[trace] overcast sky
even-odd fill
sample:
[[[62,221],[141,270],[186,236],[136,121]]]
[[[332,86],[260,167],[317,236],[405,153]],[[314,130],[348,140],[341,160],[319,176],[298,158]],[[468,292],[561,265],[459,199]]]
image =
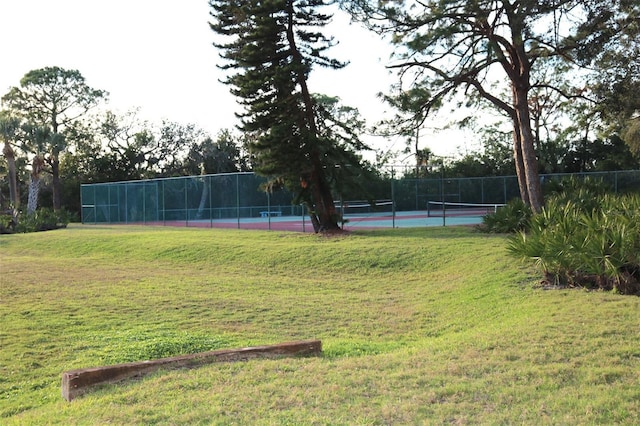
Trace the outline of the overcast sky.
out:
[[[48,66],[57,66],[80,71],[89,86],[110,92],[109,108],[119,113],[140,107],[142,117],[155,122],[165,119],[185,124],[193,123],[214,135],[221,129],[234,127],[238,122],[233,113],[239,111],[235,98],[229,94],[229,87],[219,82],[223,75],[216,65],[220,63],[217,51],[211,44],[215,35],[207,25],[210,19],[208,0],[111,0],[107,1],[85,0],[0,0],[0,38],[2,45],[0,68],[0,95],[18,84],[25,72]],[[387,90],[393,79],[386,70],[390,48],[378,37],[356,25],[350,25],[347,15],[335,14],[334,23],[324,31],[340,42],[329,52],[336,59],[350,61],[350,65],[341,70],[319,70],[311,73],[310,91],[341,97],[343,104],[357,108],[370,126],[384,117],[386,108],[375,94]],[[422,144],[441,154],[452,151],[459,143],[442,139],[449,136],[439,134],[437,138],[430,137]],[[402,148],[402,141],[370,140],[383,150]]]

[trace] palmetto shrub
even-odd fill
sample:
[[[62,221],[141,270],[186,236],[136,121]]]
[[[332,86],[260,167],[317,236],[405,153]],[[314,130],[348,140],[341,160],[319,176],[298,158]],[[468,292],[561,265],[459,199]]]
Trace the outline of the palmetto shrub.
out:
[[[505,205],[497,209],[495,212],[485,215],[479,228],[482,232],[497,233],[513,233],[519,231],[523,231],[527,229],[532,213],[532,209],[519,198],[510,201]]]
[[[531,217],[529,230],[519,232],[510,238],[508,247],[510,252],[517,257],[529,261],[533,260],[551,284],[615,290],[625,294],[640,294],[640,195],[614,195],[610,194],[597,196],[587,191],[576,191],[573,197],[568,197],[564,194],[548,199],[542,212]]]
[[[586,177],[582,178],[570,176],[558,180],[554,179],[547,181],[544,185],[544,190],[547,198],[553,198],[558,204],[574,203],[586,212],[599,207],[600,197],[612,191],[611,186],[601,180]],[[483,217],[482,224],[477,227],[481,232],[496,233],[514,233],[520,231],[527,231],[530,224],[530,219],[533,213],[530,207],[519,198],[509,201],[506,205]]]

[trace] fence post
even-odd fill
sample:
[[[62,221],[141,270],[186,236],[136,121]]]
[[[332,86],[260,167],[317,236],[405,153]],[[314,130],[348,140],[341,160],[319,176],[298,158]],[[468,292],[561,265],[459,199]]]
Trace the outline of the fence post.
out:
[[[440,178],[441,186],[441,191],[442,213],[442,226],[445,227],[446,225],[446,210],[445,201],[444,174],[444,163],[442,163],[441,168],[441,174]]]
[[[146,210],[146,188],[147,186],[146,182],[143,182],[142,187],[142,194],[143,208],[142,212],[143,218],[143,225],[146,225],[146,217],[147,219]]]
[[[165,186],[164,184],[165,180],[163,180],[161,181],[162,185],[162,214],[163,226],[167,225],[166,224],[166,213],[165,194]]]
[[[111,192],[109,187],[107,187],[108,200],[108,211],[107,209],[108,219],[109,223],[111,223],[111,217],[110,219],[111,211],[111,207],[110,194]],[[96,186],[94,186],[94,224],[97,224],[97,210],[95,207],[96,203],[95,200],[95,190]]]
[[[394,169],[392,169],[391,190],[392,213],[392,228],[395,228],[395,188],[394,181],[395,183],[394,172],[393,174]]]
[[[184,202],[185,220],[185,226],[188,227],[188,203],[187,186],[186,179],[183,179],[184,185],[183,184],[184,196]]]
[[[129,186],[125,185],[125,223],[127,223],[128,225],[129,219],[128,200],[128,187]]]
[[[213,208],[212,189],[212,181],[211,183],[212,178],[209,174],[204,178],[208,180],[208,184],[209,198],[208,197],[209,202],[209,206],[210,224],[210,228],[213,228],[213,218],[214,212]]]
[[[503,203],[506,204],[507,202],[507,190],[506,181],[506,177],[504,177],[502,178],[503,182]],[[523,195],[521,194],[520,194],[521,196]]]
[[[307,232],[306,231],[305,216],[305,211],[303,206],[301,205],[302,206],[301,210],[302,220],[302,225],[303,233]]]

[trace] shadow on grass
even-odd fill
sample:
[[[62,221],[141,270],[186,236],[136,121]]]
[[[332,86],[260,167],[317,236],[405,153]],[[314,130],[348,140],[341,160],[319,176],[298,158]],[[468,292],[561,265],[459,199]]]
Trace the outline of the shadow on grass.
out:
[[[459,225],[461,226],[435,227],[403,228],[372,230],[365,230],[349,231],[348,235],[350,234],[361,237],[388,237],[414,239],[445,239],[468,238],[474,238],[482,239],[498,237],[498,234],[491,234],[483,233],[475,226]]]

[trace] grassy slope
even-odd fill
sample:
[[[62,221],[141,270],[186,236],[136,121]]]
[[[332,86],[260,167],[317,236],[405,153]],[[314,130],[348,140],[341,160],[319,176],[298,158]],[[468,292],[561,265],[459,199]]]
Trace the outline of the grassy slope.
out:
[[[347,237],[326,238],[305,234],[226,230],[78,226],[54,232],[1,237],[0,339],[0,424],[188,423],[297,424],[512,423],[582,424],[587,423],[640,424],[640,298],[579,291],[545,291],[533,288],[534,276],[505,255],[504,238],[481,235],[464,228],[397,230],[355,233]],[[61,372],[71,369],[213,349],[238,347],[314,338],[323,340],[324,357],[213,365],[193,370],[162,371],[138,381],[104,387],[70,404],[60,398]]]

